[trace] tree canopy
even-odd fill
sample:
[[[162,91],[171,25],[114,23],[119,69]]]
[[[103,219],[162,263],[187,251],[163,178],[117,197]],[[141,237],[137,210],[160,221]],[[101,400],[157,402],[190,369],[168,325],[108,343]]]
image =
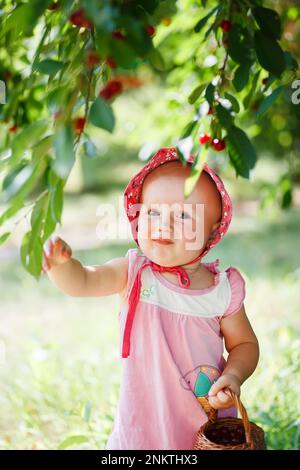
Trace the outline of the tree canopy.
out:
[[[61,221],[65,185],[79,153],[88,156],[96,152],[89,131],[95,127],[113,133],[116,121],[114,103],[118,96],[138,87],[144,86],[141,71],[145,67],[167,87],[180,90],[181,98],[167,100],[164,109],[174,109],[182,115],[186,125],[178,131],[177,147],[183,164],[190,153],[196,156],[187,186],[187,194],[191,191],[201,172],[208,149],[217,152],[226,151],[236,177],[248,178],[257,161],[257,144],[272,143],[274,154],[281,155],[283,147],[286,151],[289,171],[283,175],[278,186],[282,208],[291,205],[293,183],[299,181],[300,169],[295,157],[300,146],[299,139],[293,137],[299,134],[300,108],[300,89],[296,37],[299,32],[299,10],[288,2],[275,2],[279,9],[275,11],[270,3],[254,0],[199,1],[185,0],[104,1],[96,0],[40,0],[22,1],[2,0],[0,14],[0,94],[0,170],[3,198],[8,207],[0,216],[0,226],[29,204],[31,229],[24,235],[21,247],[21,261],[29,273],[38,278],[41,272],[43,244]],[[276,119],[270,119],[269,111],[281,107]],[[7,240],[10,232],[0,235],[0,244]]]

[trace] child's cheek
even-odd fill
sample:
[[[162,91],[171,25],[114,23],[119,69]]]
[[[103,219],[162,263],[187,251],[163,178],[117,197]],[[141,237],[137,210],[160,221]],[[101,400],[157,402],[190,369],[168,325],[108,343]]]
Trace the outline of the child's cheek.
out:
[[[142,240],[146,241],[151,238],[150,236],[151,232],[151,228],[150,221],[149,222],[147,218],[142,218],[139,220],[138,229],[138,235],[139,239],[144,239]]]

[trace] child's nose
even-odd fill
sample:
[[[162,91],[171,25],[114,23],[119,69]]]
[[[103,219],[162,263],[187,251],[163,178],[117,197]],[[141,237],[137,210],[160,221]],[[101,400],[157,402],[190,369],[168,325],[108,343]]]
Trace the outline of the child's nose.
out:
[[[164,212],[163,212],[160,217],[159,227],[161,231],[172,231],[173,227],[173,219],[170,213]]]

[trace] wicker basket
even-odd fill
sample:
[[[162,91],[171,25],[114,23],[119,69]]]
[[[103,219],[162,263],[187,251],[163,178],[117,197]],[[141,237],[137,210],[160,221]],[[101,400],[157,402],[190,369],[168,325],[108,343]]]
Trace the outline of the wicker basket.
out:
[[[235,393],[226,388],[226,393],[230,394],[236,405],[242,418],[229,417],[217,418],[217,410],[211,408],[208,420],[204,425],[202,425],[197,433],[194,449],[201,450],[266,450],[266,444],[263,429],[255,424],[249,421],[246,410],[240,400]]]

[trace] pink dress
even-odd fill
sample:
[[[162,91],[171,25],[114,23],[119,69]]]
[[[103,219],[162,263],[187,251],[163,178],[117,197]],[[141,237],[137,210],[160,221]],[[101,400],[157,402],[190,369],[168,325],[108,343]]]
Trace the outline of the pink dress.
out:
[[[121,359],[123,363],[119,399],[113,429],[106,444],[105,450],[193,450],[194,440],[199,428],[208,418],[198,400],[207,393],[210,387],[221,373],[225,365],[223,338],[220,331],[220,319],[236,313],[242,305],[245,295],[245,282],[239,271],[232,266],[222,272],[218,269],[219,259],[212,262],[203,264],[215,274],[214,285],[206,289],[191,290],[175,285],[149,266],[142,269],[140,299],[137,306],[132,328],[130,357]],[[131,248],[126,255],[129,260],[127,296],[122,303],[119,315],[121,345],[120,355],[128,305],[128,296],[138,269],[144,261],[149,260],[136,248]],[[236,416],[236,408],[219,410],[219,416]]]

